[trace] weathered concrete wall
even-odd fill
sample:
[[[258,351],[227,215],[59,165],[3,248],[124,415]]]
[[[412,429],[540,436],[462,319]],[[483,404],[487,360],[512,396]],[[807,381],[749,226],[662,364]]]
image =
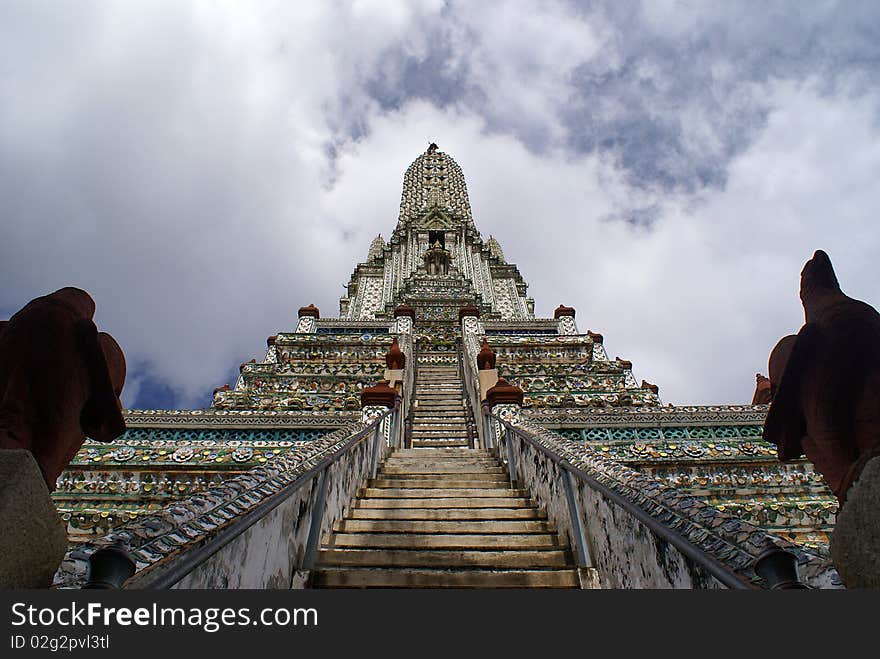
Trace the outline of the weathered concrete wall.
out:
[[[316,474],[297,491],[176,584],[173,588],[303,588],[309,575],[303,569],[303,565],[312,517],[317,511],[316,507],[320,486],[320,475]],[[344,516],[360,488],[369,476],[372,436],[360,443],[328,467],[328,488],[321,528],[323,537],[331,532],[333,524]],[[384,450],[384,441],[379,450]]]
[[[585,526],[588,551],[602,588],[714,588],[723,587],[716,580],[627,511],[574,478],[575,491]],[[565,472],[547,455],[533,447],[514,441],[517,479],[525,485],[555,525],[562,539],[574,549],[576,544],[564,483]]]

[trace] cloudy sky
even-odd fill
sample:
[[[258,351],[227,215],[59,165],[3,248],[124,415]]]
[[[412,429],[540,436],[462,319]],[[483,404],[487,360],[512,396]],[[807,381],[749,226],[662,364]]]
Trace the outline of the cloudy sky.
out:
[[[876,261],[880,254],[880,3],[872,1],[716,2],[697,0],[635,2],[495,1],[213,2],[0,0],[0,318],[6,318],[32,298],[70,284],[87,289],[98,302],[97,322],[121,342],[130,366],[123,402],[130,407],[205,407],[213,388],[231,380],[240,361],[262,357],[266,335],[295,328],[297,307],[314,301],[326,316],[336,315],[342,287],[378,232],[388,237],[396,222],[403,171],[434,140],[463,167],[478,229],[499,239],[509,261],[518,263],[542,317],[562,302],[576,308],[580,328],[603,332],[608,353],[633,360],[635,377],[658,383],[664,403],[747,403],[773,344],[804,321],[797,294],[800,268],[817,247],[829,252],[845,293],[880,306]]]

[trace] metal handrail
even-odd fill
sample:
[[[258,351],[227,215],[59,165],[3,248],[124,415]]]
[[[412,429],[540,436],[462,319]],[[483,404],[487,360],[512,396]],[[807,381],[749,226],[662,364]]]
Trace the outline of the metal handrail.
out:
[[[481,406],[479,385],[475,381],[473,376],[474,366],[467,344],[466,339],[463,334],[460,339],[461,343],[461,351],[460,349],[462,377],[465,389],[467,392],[473,417],[475,427],[480,443],[480,448],[484,449],[489,448],[488,440],[485,434],[485,423],[477,423],[477,415],[482,415]]]
[[[647,512],[585,472],[541,444],[523,430],[492,414],[486,414],[487,418],[497,421],[513,436],[544,454],[559,467],[631,514],[651,530],[705,570],[719,582],[731,589],[746,590],[758,589],[755,585],[745,581],[728,567],[683,536],[679,533],[658,521]],[[577,538],[578,542],[583,542],[583,538]],[[497,447],[500,453],[500,441]]]
[[[418,375],[418,357],[419,353],[417,340],[414,338],[415,330],[414,322],[410,337],[411,352],[410,365],[409,393],[404,392],[407,396],[406,407],[406,415],[404,420],[403,443],[404,448],[411,448],[412,439],[411,435],[415,412],[415,394]]]
[[[476,416],[478,408],[474,408],[474,400],[469,373],[470,363],[463,335],[456,337],[456,343],[457,363],[460,377],[463,384],[462,396],[466,406],[467,413],[468,438],[469,448],[475,448],[475,441],[474,432],[479,439],[479,433],[477,429]]]
[[[256,523],[262,519],[283,502],[296,493],[316,476],[323,478],[319,491],[319,500],[313,510],[309,541],[310,546],[320,539],[314,536],[315,515],[319,513],[318,530],[324,514],[322,494],[326,494],[326,470],[341,457],[369,437],[375,438],[386,418],[395,413],[399,408],[393,408],[384,413],[367,426],[356,432],[338,449],[324,458],[316,465],[239,517],[217,534],[175,560],[170,568],[162,572],[151,580],[148,573],[141,587],[149,589],[165,589],[174,585]],[[374,445],[372,451],[376,451],[378,447]],[[373,455],[371,462],[376,459]]]

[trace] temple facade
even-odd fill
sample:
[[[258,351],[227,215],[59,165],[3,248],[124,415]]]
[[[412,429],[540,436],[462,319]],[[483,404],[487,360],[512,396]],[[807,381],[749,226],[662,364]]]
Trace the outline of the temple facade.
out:
[[[295,323],[268,338],[266,349],[241,366],[237,383],[216,390],[209,410],[126,410],[127,432],[112,444],[87,442],[60,479],[54,496],[74,546],[59,584],[77,572],[77,546],[88,547],[116,532],[141,539],[136,555],[140,568],[173,555],[201,534],[223,527],[248,507],[232,501],[250,486],[265,494],[285,471],[314,460],[319,448],[329,446],[365,424],[362,393],[378,381],[389,381],[400,395],[400,436],[405,448],[485,449],[488,441],[480,413],[486,388],[480,388],[480,351],[491,350],[497,374],[524,393],[519,415],[526,423],[617,465],[742,523],[782,539],[818,558],[824,557],[836,510],[835,498],[807,461],[777,462],[775,448],[760,438],[767,405],[663,406],[657,386],[634,377],[632,362],[606,354],[601,328],[586,326],[573,308],[560,305],[552,317],[536,318],[527,285],[515,264],[507,263],[498,239],[482,237],[472,216],[464,174],[457,163],[433,143],[405,172],[398,220],[387,241],[380,235],[370,244],[366,259],[355,267],[335,317],[311,305],[300,308]],[[407,368],[392,370],[385,358],[394,341],[405,357]],[[200,526],[171,532],[176,515],[188,521],[200,509]]]

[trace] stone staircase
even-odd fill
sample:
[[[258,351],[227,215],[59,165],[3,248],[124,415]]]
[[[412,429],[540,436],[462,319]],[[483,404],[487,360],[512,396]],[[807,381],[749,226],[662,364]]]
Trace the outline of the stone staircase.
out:
[[[346,517],[335,524],[332,535],[322,547],[311,580],[311,587],[363,587],[577,588],[580,582],[568,547],[561,544],[553,527],[529,498],[527,491],[514,488],[498,460],[480,449],[412,449],[395,450],[381,467],[376,479],[369,480]]]
[[[469,439],[466,418],[466,411],[461,378],[457,364],[445,364],[430,360],[433,353],[420,353],[415,392],[411,437],[411,447],[469,447]],[[436,353],[447,357],[449,353]]]

